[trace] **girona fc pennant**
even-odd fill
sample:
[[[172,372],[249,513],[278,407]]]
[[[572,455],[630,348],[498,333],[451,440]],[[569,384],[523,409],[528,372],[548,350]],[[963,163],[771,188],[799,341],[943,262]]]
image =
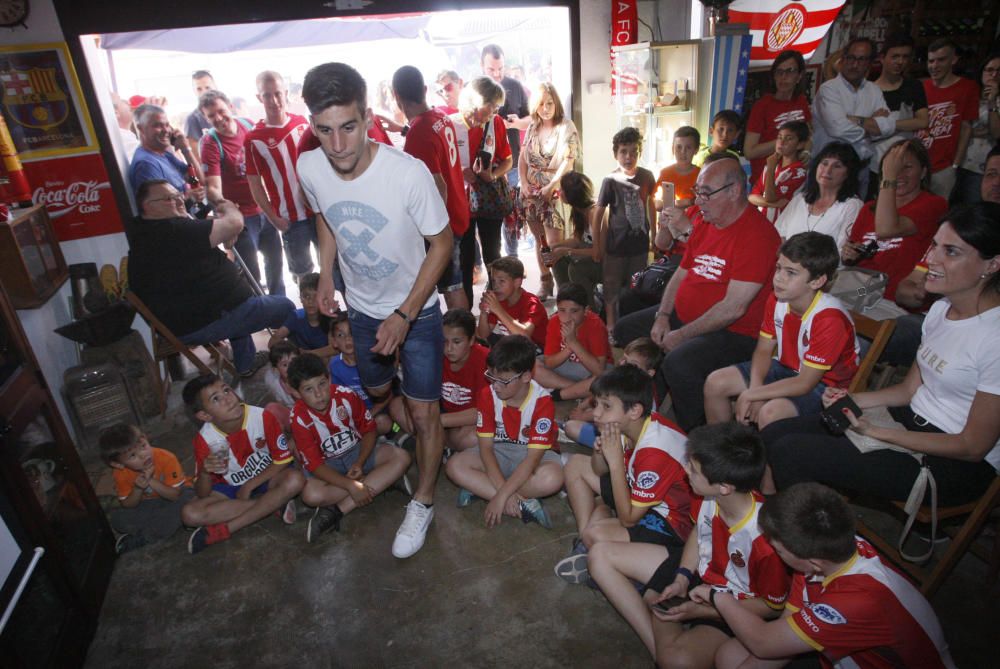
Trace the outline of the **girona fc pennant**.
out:
[[[786,49],[798,50],[808,60],[821,42],[845,4],[844,0],[737,0],[729,6],[729,20],[734,23],[744,23],[749,24],[752,40],[750,68],[769,67],[776,55]]]

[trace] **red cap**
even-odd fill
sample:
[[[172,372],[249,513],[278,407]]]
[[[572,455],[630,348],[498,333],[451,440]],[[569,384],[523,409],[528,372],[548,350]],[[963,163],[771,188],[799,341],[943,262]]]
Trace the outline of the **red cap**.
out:
[[[146,97],[139,95],[132,95],[128,100],[130,108],[134,110],[146,102]]]

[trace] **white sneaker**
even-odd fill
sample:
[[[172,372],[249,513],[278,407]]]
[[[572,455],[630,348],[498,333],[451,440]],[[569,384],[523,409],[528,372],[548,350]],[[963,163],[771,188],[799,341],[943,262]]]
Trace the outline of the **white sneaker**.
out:
[[[403,522],[398,530],[393,543],[392,551],[393,556],[397,558],[408,558],[420,550],[424,543],[427,530],[434,515],[434,507],[428,507],[415,500],[411,500],[406,508],[406,515]]]

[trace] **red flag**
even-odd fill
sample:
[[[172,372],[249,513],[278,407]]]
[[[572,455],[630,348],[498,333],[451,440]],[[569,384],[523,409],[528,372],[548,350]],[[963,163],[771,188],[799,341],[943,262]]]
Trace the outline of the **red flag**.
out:
[[[777,54],[786,49],[796,49],[808,60],[821,42],[845,4],[844,0],[737,0],[729,6],[729,22],[749,24],[752,37],[751,68],[770,66]]]
[[[638,23],[637,0],[612,0],[611,25],[611,46],[622,46],[636,43],[638,36]],[[614,96],[617,85],[621,84],[625,86],[624,91],[634,93],[636,88],[635,79],[635,73],[619,73],[617,70],[615,54],[611,52],[611,68],[612,78],[611,91]],[[620,77],[623,81],[619,82]]]

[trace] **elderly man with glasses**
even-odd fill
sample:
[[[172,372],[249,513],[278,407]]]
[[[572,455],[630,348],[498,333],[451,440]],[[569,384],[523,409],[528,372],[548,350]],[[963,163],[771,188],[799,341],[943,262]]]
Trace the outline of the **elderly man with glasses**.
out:
[[[738,161],[721,153],[707,161],[699,174],[694,191],[696,205],[689,210],[690,219],[678,210],[658,234],[657,246],[662,247],[662,236],[689,237],[683,259],[667,285],[659,305],[629,315],[619,321],[614,334],[621,346],[646,333],[666,352],[659,370],[671,393],[674,412],[679,425],[687,432],[704,422],[703,387],[708,374],[717,369],[749,360],[753,355],[781,239],[772,224],[748,201],[744,174]]]
[[[877,52],[874,42],[867,38],[854,38],[843,49],[838,76],[826,82],[820,87],[812,106],[813,126],[813,143],[812,152],[815,156],[827,143],[834,141],[842,141],[853,145],[865,168],[874,153],[873,140],[889,137],[896,132],[896,119],[891,116],[881,88],[866,78]],[[859,196],[864,200],[868,189],[868,169],[862,169],[859,174]]]

